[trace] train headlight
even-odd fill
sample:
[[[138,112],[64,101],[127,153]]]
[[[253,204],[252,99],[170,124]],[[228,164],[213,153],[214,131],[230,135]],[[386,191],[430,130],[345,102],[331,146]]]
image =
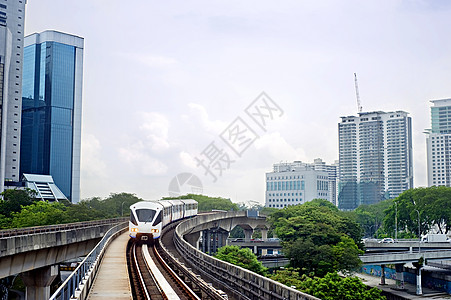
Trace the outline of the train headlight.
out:
[[[131,228],[130,231],[133,232],[138,232],[138,228]]]
[[[153,233],[157,233],[160,231],[157,229],[151,229],[151,232]]]

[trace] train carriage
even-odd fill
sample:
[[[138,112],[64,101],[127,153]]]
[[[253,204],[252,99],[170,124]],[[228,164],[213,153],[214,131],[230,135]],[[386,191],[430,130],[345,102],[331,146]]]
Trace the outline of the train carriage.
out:
[[[180,200],[167,200],[168,202],[172,204],[172,221],[175,221],[183,218],[184,214],[183,208],[184,210],[184,205],[182,201]]]
[[[163,227],[169,224],[173,221],[172,212],[172,203],[171,203],[168,201],[159,201],[164,208],[164,212],[163,216],[162,225]]]
[[[192,199],[184,199],[180,201],[182,201],[184,205],[184,218],[191,217],[197,215],[198,209],[198,202]]]
[[[177,220],[197,215],[197,201],[190,199],[184,200],[171,200],[149,201],[140,201],[130,206],[131,211],[129,225],[129,237],[138,241],[146,241],[151,242],[156,239],[160,238],[161,230],[167,225]]]

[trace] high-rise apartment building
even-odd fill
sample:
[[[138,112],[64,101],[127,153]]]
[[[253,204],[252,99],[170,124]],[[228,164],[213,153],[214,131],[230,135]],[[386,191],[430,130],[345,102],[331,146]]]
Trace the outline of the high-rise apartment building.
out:
[[[24,34],[25,0],[14,0],[12,1],[0,1],[0,192],[3,192],[5,181],[19,181],[20,134],[21,124],[21,105],[22,83],[22,71]]]
[[[75,203],[80,200],[80,160],[83,60],[83,38],[68,34],[54,31],[46,31],[25,37],[24,55],[22,125],[20,173],[51,175],[55,183],[66,196],[70,200]]]
[[[413,187],[412,147],[411,119],[405,111],[386,112],[378,111],[360,113],[356,116],[341,117],[343,121],[339,123],[339,172],[338,207],[344,210],[352,210],[362,204],[373,204],[385,199],[395,198],[404,191]]]
[[[302,204],[317,198],[324,199],[329,201],[335,203],[334,199],[336,183],[336,167],[332,165],[327,165],[320,159],[315,159],[315,163],[304,163],[300,161],[296,161],[292,163],[284,163],[274,164],[272,172],[266,174],[266,194],[265,207],[281,208],[293,205]]]
[[[430,102],[434,105],[431,108],[431,129],[426,130],[427,159],[428,177],[428,186],[451,186],[451,159],[450,155],[451,145],[451,99],[431,100]]]

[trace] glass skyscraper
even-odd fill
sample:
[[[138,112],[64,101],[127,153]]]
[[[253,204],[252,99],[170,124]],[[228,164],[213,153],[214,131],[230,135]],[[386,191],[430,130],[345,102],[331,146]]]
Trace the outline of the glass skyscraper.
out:
[[[80,153],[81,131],[82,80],[83,66],[83,38],[55,31],[45,31],[25,37],[22,97],[22,127],[20,165],[20,173],[51,175],[55,183],[65,195],[69,199],[74,203],[80,201]]]
[[[391,199],[396,197],[404,191],[413,187],[412,147],[411,119],[405,111],[386,112],[379,111],[375,112],[363,112],[356,116],[343,117],[339,127],[339,170],[338,207],[343,210],[352,210],[363,204],[373,204],[385,199]]]

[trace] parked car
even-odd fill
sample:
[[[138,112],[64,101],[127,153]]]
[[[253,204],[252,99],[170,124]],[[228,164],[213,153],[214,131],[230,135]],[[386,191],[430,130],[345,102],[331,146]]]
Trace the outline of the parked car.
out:
[[[232,242],[243,242],[246,240],[243,238],[236,238],[232,240],[230,241]]]
[[[393,238],[384,238],[377,243],[393,243],[395,242]]]

